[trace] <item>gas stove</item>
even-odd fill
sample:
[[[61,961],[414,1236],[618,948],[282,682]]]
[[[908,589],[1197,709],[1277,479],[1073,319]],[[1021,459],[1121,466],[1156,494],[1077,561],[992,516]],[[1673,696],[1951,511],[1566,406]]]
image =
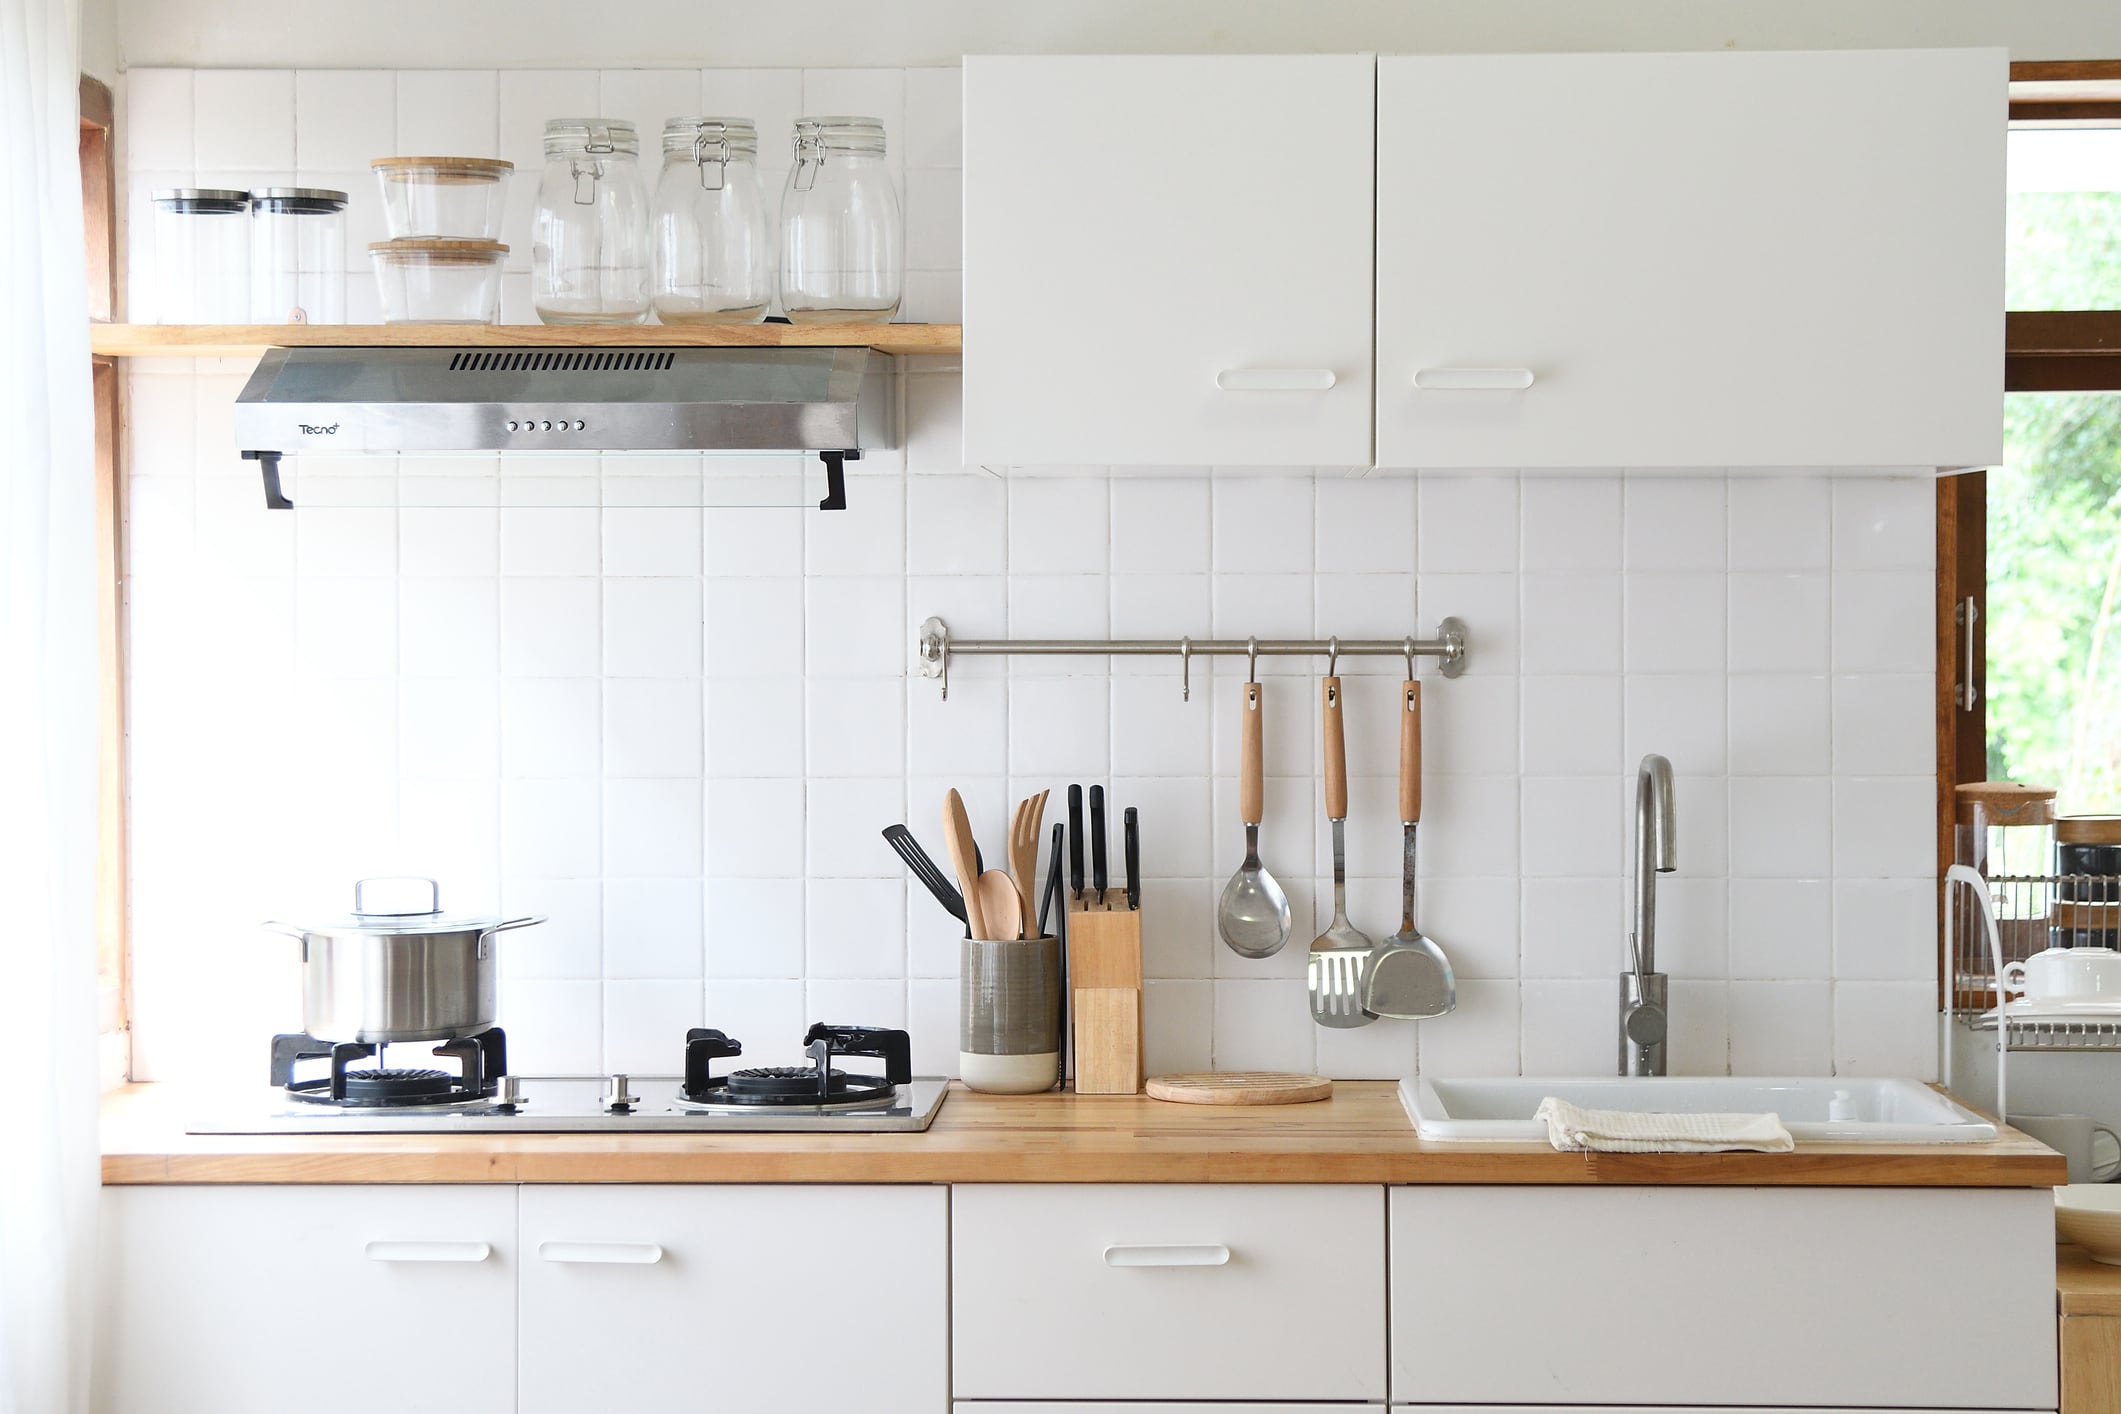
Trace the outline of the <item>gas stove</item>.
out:
[[[335,1043],[299,1034],[273,1038],[270,1101],[255,1112],[202,1116],[187,1131],[205,1134],[445,1133],[558,1133],[871,1132],[920,1131],[928,1129],[948,1090],[945,1079],[912,1076],[908,1033],[898,1030],[816,1024],[803,1036],[808,1065],[720,1069],[716,1063],[740,1059],[743,1045],[719,1030],[695,1028],[686,1033],[681,1074],[538,1077],[507,1075],[505,1038],[498,1027],[434,1047],[433,1056],[456,1063],[457,1070],[385,1067],[382,1047],[367,1043]],[[851,1072],[836,1064],[841,1058],[873,1058],[882,1062],[882,1075]]]

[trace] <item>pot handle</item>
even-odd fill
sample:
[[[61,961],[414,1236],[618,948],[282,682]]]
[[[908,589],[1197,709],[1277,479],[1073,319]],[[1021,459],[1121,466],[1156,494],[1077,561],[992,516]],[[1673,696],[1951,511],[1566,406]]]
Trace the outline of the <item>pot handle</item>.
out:
[[[542,923],[547,920],[543,915],[531,915],[508,920],[495,924],[483,930],[482,937],[488,937],[501,932]]]
[[[264,929],[300,940],[306,939],[306,931],[301,927],[277,921],[267,921],[258,926]]]

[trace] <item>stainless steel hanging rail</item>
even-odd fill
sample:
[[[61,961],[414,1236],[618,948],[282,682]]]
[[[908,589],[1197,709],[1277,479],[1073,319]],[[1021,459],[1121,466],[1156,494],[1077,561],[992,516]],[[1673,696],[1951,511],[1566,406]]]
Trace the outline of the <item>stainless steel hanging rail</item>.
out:
[[[1330,675],[1339,656],[1405,657],[1411,678],[1416,657],[1436,658],[1443,677],[1455,678],[1464,672],[1468,653],[1466,624],[1452,616],[1440,621],[1437,638],[1371,639],[1190,639],[953,639],[943,619],[931,616],[921,626],[915,659],[920,676],[941,679],[941,696],[947,700],[949,661],[953,655],[1174,656],[1180,659],[1183,694],[1190,699],[1190,661],[1195,656],[1245,656],[1254,660],[1263,656],[1326,656]]]

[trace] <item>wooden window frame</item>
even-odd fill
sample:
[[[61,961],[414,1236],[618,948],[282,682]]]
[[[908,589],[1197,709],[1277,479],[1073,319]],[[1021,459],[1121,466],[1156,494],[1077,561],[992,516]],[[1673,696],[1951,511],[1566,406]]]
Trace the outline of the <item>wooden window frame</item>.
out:
[[[1970,654],[1963,610],[1970,604],[1980,624],[1986,616],[1986,472],[1940,477],[1936,490],[1936,839],[1939,880],[1953,859],[1956,786],[1986,780],[1986,656],[1977,630]],[[2121,390],[2121,310],[2006,311],[2004,393]],[[2012,63],[2009,117],[2013,124],[2106,125],[2121,122],[2121,60]],[[1973,701],[1963,704],[1960,694],[1971,685]]]
[[[114,359],[92,358],[99,690],[96,900],[99,1030],[103,1038],[102,1067],[106,1084],[126,1079],[130,1068],[130,983],[124,626],[126,489],[123,462],[123,380]],[[84,74],[79,81],[79,152],[86,245],[88,308],[93,322],[111,322],[119,316],[114,103],[109,86]]]

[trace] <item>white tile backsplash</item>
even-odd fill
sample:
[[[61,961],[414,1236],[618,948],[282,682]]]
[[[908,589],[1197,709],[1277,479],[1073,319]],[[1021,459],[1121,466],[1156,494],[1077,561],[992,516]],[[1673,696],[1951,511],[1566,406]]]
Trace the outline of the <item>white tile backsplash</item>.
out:
[[[996,865],[1014,797],[1096,780],[1142,811],[1149,1069],[1257,1066],[1365,1076],[1610,1070],[1636,756],[1660,750],[1679,771],[1680,870],[1660,880],[1661,961],[1673,974],[1675,1071],[1927,1073],[1932,1012],[1930,482],[1909,479],[1630,473],[1226,476],[1120,468],[1007,478],[962,465],[956,363],[920,359],[900,379],[905,452],[862,465],[847,512],[649,507],[690,483],[616,459],[522,466],[399,458],[307,459],[303,511],[267,514],[233,445],[229,408],[249,369],[233,362],[135,361],[129,369],[133,856],[141,1075],[166,1079],[226,1062],[215,1037],[290,1027],[289,997],[269,982],[228,995],[183,984],[202,907],[259,917],[228,860],[273,862],[296,907],[335,906],[351,874],[442,871],[450,903],[548,915],[508,941],[504,1010],[525,1070],[665,1069],[675,1033],[711,1018],[766,1061],[789,1060],[809,1018],[912,1023],[919,1067],[953,1067],[958,929],[905,876],[878,831],[901,819],[939,856],[941,792],[959,787]],[[909,317],[956,317],[961,98],[957,70],[130,71],[127,175],[138,190],[215,173],[294,171],[350,190],[350,307],[369,307],[364,243],[380,221],[368,160],[395,152],[497,153],[512,160],[510,317],[522,317],[543,119],[600,112],[638,122],[650,170],[661,120],[697,111],[755,118],[767,182],[777,189],[798,112],[881,116],[907,208]],[[1461,1007],[1447,1019],[1326,1032],[1307,1020],[1302,949],[1330,912],[1318,761],[1317,662],[1267,658],[1265,855],[1291,895],[1294,940],[1274,959],[1239,959],[1214,936],[1214,901],[1237,857],[1237,660],[1196,660],[1188,702],[1171,662],[1118,658],[958,659],[948,701],[909,668],[913,626],[933,613],[961,636],[1402,636],[1458,614],[1472,632],[1468,673],[1445,681],[1425,662],[1421,920],[1458,967]],[[1396,659],[1348,659],[1350,911],[1377,936],[1397,926]],[[287,680],[298,688],[270,769],[245,767],[250,718],[207,710],[199,684],[256,695]],[[135,190],[131,307],[151,309],[151,248]],[[336,808],[297,839],[275,824],[319,792]]]

